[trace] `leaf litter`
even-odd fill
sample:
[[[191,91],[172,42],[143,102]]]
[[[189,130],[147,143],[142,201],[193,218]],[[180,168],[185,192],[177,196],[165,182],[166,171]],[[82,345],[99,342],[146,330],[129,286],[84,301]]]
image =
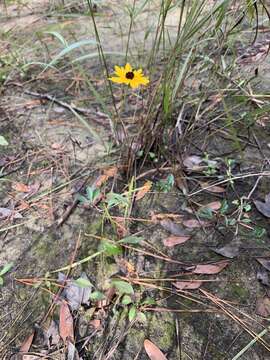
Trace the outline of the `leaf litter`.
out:
[[[147,354],[150,359],[151,360],[167,360],[167,358],[162,352],[154,343],[147,339],[144,342],[144,348]]]
[[[265,217],[270,218],[270,193],[265,196],[265,202],[260,201],[258,200],[254,200],[254,203],[258,211],[264,215]]]

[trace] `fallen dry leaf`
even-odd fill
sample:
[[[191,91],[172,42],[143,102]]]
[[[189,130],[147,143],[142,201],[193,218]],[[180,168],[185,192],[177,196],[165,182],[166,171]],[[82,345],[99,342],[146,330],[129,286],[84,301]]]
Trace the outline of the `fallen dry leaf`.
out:
[[[30,349],[32,344],[35,333],[33,332],[23,343],[20,348],[19,352],[29,352]]]
[[[264,215],[265,217],[270,218],[270,198],[269,194],[265,196],[265,202],[259,201],[260,200],[255,200],[254,203],[258,211]]]
[[[256,259],[266,270],[270,271],[270,259],[268,258],[256,258]]]
[[[30,190],[29,186],[22,183],[18,183],[20,182],[14,184],[13,183],[12,188],[18,192],[28,193]]]
[[[208,227],[212,225],[211,222],[200,220],[202,221],[200,221],[196,219],[188,219],[190,220],[185,220],[183,221],[183,225],[188,228],[193,228],[204,227]]]
[[[198,274],[208,274],[206,275],[216,274],[223,270],[229,263],[228,261],[222,261],[220,262],[219,262],[211,264],[200,264],[195,266],[195,268],[193,267],[186,268],[186,270],[189,270],[193,272],[191,273]]]
[[[203,282],[199,280],[194,280],[192,281],[178,281],[172,284],[178,289],[181,290],[193,290],[197,289],[201,286]]]
[[[201,167],[197,166],[203,162],[203,158],[199,156],[195,155],[190,155],[192,156],[187,156],[183,161],[183,165],[190,170],[197,170]]]
[[[265,296],[266,297],[258,298],[257,300],[255,313],[259,315],[265,317],[269,317],[270,313],[270,300],[269,298]]]
[[[91,293],[92,289],[92,285],[82,287],[78,285],[78,283],[72,279],[68,279],[69,280],[68,282],[65,286],[63,290],[62,295],[67,301],[72,311],[77,310],[79,309],[82,304],[89,305],[89,297]],[[66,280],[67,280],[65,275],[63,273],[59,273],[58,276],[58,280],[62,283],[64,284]],[[87,276],[83,271],[80,277],[88,282],[89,282],[89,280]]]
[[[173,247],[173,246],[185,243],[186,241],[190,239],[190,236],[171,236],[163,240],[163,244],[168,247]]]
[[[144,347],[146,352],[148,356],[151,360],[167,360],[167,358],[165,356],[157,346],[149,340],[147,338],[144,342]]]
[[[102,186],[109,178],[116,176],[117,172],[118,172],[118,168],[116,166],[109,168],[105,170],[104,169],[103,175],[99,176],[95,183],[95,185],[97,188]]]
[[[210,209],[214,211],[216,211],[220,209],[222,205],[223,204],[219,201],[213,201],[215,202],[211,202],[200,207],[200,209]]]
[[[186,234],[185,230],[180,226],[169,219],[165,219],[160,221],[160,224],[163,228],[171,233],[176,236],[186,236],[189,234]]]
[[[210,192],[215,193],[223,193],[227,191],[223,188],[224,187],[213,185],[208,184],[210,183],[203,182],[199,182],[199,183],[203,190],[204,189]]]
[[[240,245],[238,241],[234,241],[228,244],[223,247],[217,248],[212,248],[213,251],[218,254],[228,258],[233,258],[239,255],[240,247]]]
[[[74,341],[74,335],[73,318],[68,306],[66,302],[62,301],[60,306],[59,325],[59,333],[64,342],[68,339]]]
[[[141,199],[150,191],[152,186],[152,182],[150,181],[146,181],[145,183],[140,189],[137,193],[136,196],[136,201],[140,200]]]

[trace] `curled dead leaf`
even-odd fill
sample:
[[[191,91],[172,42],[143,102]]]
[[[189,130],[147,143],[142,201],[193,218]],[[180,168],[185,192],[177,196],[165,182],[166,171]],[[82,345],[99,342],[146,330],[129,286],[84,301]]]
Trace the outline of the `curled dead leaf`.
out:
[[[193,280],[191,281],[178,281],[172,284],[178,289],[181,290],[193,290],[197,289],[201,286],[203,282],[199,280]]]
[[[179,245],[184,243],[191,238],[189,237],[191,236],[171,236],[163,240],[163,244],[168,247],[172,247],[176,245]]]
[[[118,172],[118,168],[116,166],[109,168],[105,170],[104,169],[103,175],[99,176],[95,183],[95,187],[101,187],[109,178],[114,177],[116,176]]]
[[[141,199],[150,191],[152,186],[152,182],[150,181],[146,181],[145,183],[140,189],[137,193],[136,196],[136,201],[140,200]]]
[[[147,338],[144,342],[144,348],[148,356],[151,360],[167,360],[167,358],[165,356],[157,346],[149,340]]]

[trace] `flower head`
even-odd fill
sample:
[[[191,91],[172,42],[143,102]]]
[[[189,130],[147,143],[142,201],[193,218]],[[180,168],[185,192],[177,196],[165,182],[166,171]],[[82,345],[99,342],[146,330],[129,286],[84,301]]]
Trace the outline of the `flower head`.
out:
[[[142,69],[134,70],[133,70],[131,66],[128,62],[124,67],[115,66],[115,73],[117,76],[110,77],[109,80],[116,83],[129,85],[132,88],[136,88],[140,86],[141,85],[146,85],[150,82],[149,81],[148,77],[145,77],[142,71]]]

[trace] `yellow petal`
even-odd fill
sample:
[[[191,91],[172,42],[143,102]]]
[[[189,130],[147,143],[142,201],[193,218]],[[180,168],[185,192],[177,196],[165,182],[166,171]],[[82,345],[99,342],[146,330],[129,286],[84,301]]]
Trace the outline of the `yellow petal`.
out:
[[[125,69],[122,67],[120,67],[116,65],[114,68],[115,69],[115,73],[119,76],[122,77],[120,76],[124,76],[125,72]]]
[[[127,72],[131,72],[132,70],[132,68],[130,64],[128,62],[125,66],[125,71]]]
[[[135,88],[134,89],[138,87],[139,85],[138,81],[135,79],[135,78],[131,80],[129,84],[131,87],[131,88]]]
[[[127,82],[124,78],[120,77],[111,77],[108,79],[115,83],[119,83],[119,84],[123,83],[127,84]]]

